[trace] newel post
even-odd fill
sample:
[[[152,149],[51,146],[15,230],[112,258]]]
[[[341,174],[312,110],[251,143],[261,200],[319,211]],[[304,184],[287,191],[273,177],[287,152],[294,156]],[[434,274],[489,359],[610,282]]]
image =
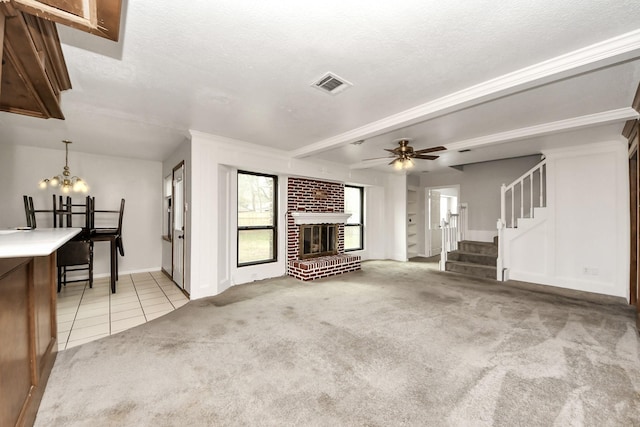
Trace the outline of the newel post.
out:
[[[501,281],[505,281],[504,272],[504,253],[503,255],[504,247],[504,222],[502,219],[498,219],[497,221],[498,243],[498,255],[496,263],[496,280]]]
[[[506,220],[506,185],[503,183],[501,186],[500,192],[501,196],[500,198],[501,202],[500,218],[504,223]]]
[[[444,219],[442,219],[440,224],[441,234],[441,252],[439,266],[439,271],[446,271],[447,251],[447,244],[446,239],[447,241],[446,223]]]

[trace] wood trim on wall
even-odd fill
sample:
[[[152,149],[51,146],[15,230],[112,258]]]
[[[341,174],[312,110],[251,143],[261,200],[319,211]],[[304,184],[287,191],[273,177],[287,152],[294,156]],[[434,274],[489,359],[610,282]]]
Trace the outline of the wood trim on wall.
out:
[[[638,152],[636,147],[629,159],[629,175],[630,197],[630,277],[630,296],[629,303],[633,305],[637,305],[638,263]]]
[[[638,120],[637,119],[633,120],[629,120],[626,122],[622,132],[622,135],[628,139],[631,147],[631,145],[638,131],[638,127],[637,124]],[[631,105],[636,111],[640,112],[640,85],[639,85]]]
[[[630,248],[629,303],[636,306],[636,327],[640,332],[640,258],[639,254],[640,246],[640,234],[638,229],[640,224],[640,163],[638,157],[638,147],[640,144],[640,122],[637,118],[626,122],[622,132],[623,136],[628,139],[629,168],[630,224]],[[639,84],[632,102],[632,108],[637,111],[640,111],[640,84]]]
[[[631,294],[635,289],[636,321],[636,326],[639,331],[640,329],[640,303],[639,299],[640,287],[640,257],[637,256],[637,252],[640,247],[640,234],[638,230],[638,226],[640,222],[640,210],[639,206],[640,198],[640,163],[638,160],[638,147],[640,144],[640,121],[636,120],[635,133],[633,138],[635,146],[635,154],[636,160],[634,166],[634,170],[632,175],[635,175],[633,194],[633,202],[632,215],[634,215],[633,222],[635,222],[635,226],[634,235],[632,235],[632,247],[635,246],[636,250],[635,269],[635,273],[633,282],[635,282],[635,288],[632,283]],[[639,99],[638,94],[640,91],[640,85],[638,92],[636,95],[636,101]]]

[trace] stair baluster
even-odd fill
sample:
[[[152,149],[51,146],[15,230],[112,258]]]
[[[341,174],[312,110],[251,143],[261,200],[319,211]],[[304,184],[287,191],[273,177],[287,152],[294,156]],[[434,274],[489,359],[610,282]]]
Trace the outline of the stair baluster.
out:
[[[497,222],[498,238],[498,255],[496,276],[499,281],[508,280],[508,273],[504,267],[503,263],[504,259],[503,248],[504,241],[502,237],[505,228],[518,228],[518,219],[527,218],[533,218],[536,207],[546,207],[546,160],[543,160],[509,185],[502,184],[501,189],[501,200],[500,217]],[[520,211],[516,213],[515,206],[516,193],[519,189],[520,195]],[[528,206],[525,205],[525,193],[529,192],[527,198]],[[507,200],[510,197],[510,212],[507,212],[508,207]],[[536,189],[539,193],[536,199],[535,194]],[[535,185],[536,177],[538,181],[538,186]],[[528,216],[525,216],[525,211],[528,211]]]
[[[538,164],[524,174],[509,185],[502,184],[501,189],[501,219],[507,228],[517,228],[517,219],[522,218],[533,218],[535,207],[546,207],[546,198],[544,182],[546,173],[546,159]],[[515,200],[519,191],[520,205],[519,212],[516,211],[515,204]],[[511,198],[510,208],[510,212],[507,212],[508,207],[507,198]],[[536,204],[535,191],[539,192],[538,204]],[[528,193],[527,202],[525,205],[525,193]],[[534,185],[537,177],[539,182],[538,186]],[[524,214],[528,211],[529,215]]]

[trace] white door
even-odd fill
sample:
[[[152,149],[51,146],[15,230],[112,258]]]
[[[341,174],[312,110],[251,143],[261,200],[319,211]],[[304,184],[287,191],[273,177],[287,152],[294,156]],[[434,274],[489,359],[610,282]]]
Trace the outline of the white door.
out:
[[[182,288],[184,288],[184,255],[185,251],[184,226],[185,209],[184,186],[184,164],[179,164],[173,171],[173,220],[172,243],[173,257],[172,276],[175,283]]]
[[[428,189],[426,198],[427,204],[427,229],[428,255],[432,256],[440,254],[442,247],[442,239],[440,222],[441,218],[440,206],[441,200],[441,194],[439,191]]]

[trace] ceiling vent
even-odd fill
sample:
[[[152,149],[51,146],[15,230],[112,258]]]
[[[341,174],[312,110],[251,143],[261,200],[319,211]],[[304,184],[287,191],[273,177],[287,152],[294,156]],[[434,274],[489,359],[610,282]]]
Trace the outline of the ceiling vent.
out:
[[[346,80],[330,72],[324,74],[321,78],[313,83],[312,86],[323,91],[334,95],[343,91],[348,88],[352,86],[352,84]]]

